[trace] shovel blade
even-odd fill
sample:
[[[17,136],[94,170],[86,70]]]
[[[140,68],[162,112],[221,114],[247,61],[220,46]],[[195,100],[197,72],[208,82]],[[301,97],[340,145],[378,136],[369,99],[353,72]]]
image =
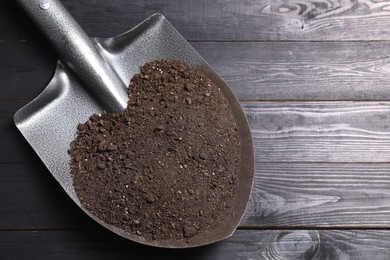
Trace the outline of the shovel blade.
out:
[[[199,68],[219,86],[227,99],[238,122],[241,141],[241,157],[239,179],[239,193],[235,202],[235,210],[230,220],[214,230],[209,230],[195,237],[188,242],[168,241],[146,241],[141,237],[133,235],[104,222],[97,218],[82,206],[76,195],[70,173],[70,158],[68,151],[71,142],[75,137],[78,124],[87,121],[92,114],[103,112],[103,107],[93,95],[83,88],[82,84],[75,75],[59,62],[52,80],[39,96],[16,113],[14,117],[15,124],[52,174],[75,203],[92,218],[100,224],[112,231],[128,239],[145,244],[161,247],[179,248],[192,247],[213,243],[230,236],[237,227],[246,207],[253,183],[253,151],[251,137],[247,122],[240,106],[234,95],[222,80],[209,66],[205,61],[162,15],[155,14],[130,31],[113,38],[93,38],[103,57],[107,60],[123,82],[129,83],[134,74],[139,73],[139,67],[150,61],[162,59],[176,59]]]

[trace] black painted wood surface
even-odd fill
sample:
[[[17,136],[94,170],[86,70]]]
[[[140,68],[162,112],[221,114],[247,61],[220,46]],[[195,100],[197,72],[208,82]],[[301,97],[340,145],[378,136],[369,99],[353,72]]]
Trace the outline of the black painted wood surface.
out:
[[[249,0],[183,1],[134,0],[94,1],[62,0],[64,4],[90,36],[109,37],[127,30],[155,12],[162,12],[226,81],[240,100],[250,124],[256,153],[256,175],[250,202],[239,228],[231,238],[210,246],[186,250],[166,250],[147,247],[120,238],[94,223],[72,202],[46,169],[15,127],[12,115],[40,93],[52,77],[57,59],[53,50],[13,0],[5,0],[0,3],[0,259],[184,259],[390,259],[390,86],[390,2],[366,0],[350,1],[314,1],[310,0],[278,1]]]
[[[276,101],[281,100],[317,100],[321,101],[340,100],[390,100],[390,47],[387,41],[373,42],[239,42],[190,42],[193,46],[225,80],[240,100]],[[0,84],[7,86],[1,94],[0,99],[33,99],[41,92],[53,75],[56,62],[55,55],[50,46],[42,39],[23,41],[7,41],[1,42],[0,54],[2,58],[0,80]],[[19,92],[26,80],[30,83],[30,89],[21,93]],[[17,69],[18,73],[17,77],[10,77]]]
[[[163,13],[172,23],[188,40],[207,41],[322,41],[390,40],[390,5],[389,1],[365,0],[267,0],[209,0],[172,0],[166,1],[156,0],[142,1],[114,0],[110,1],[96,0],[92,1],[84,0],[77,1],[65,0],[63,2],[70,12],[79,22],[88,34],[100,37],[110,37],[128,30],[150,15],[157,12]],[[4,7],[0,11],[3,22],[0,26],[0,38],[7,39],[28,39],[37,37],[36,32],[12,0],[4,0]],[[14,19],[20,17],[24,23],[14,26]]]
[[[390,230],[286,230],[282,231],[276,230],[239,230],[231,237],[222,242],[200,248],[181,250],[171,250],[146,247],[122,239],[101,228],[90,230],[57,230],[21,231],[17,232],[7,231],[0,232],[0,250],[5,255],[13,255],[13,259],[101,259],[140,259],[144,260],[155,259],[223,260],[240,259],[312,259],[316,260],[329,259],[353,259],[361,260],[370,259],[387,260],[390,253]]]

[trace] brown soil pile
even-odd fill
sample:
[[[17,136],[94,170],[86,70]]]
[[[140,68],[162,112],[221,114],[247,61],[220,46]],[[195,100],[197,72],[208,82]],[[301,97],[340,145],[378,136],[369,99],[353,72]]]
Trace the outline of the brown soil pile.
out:
[[[132,78],[129,88],[129,100],[127,109],[120,113],[106,113],[91,116],[87,122],[78,126],[77,136],[71,144],[71,171],[76,192],[83,206],[103,221],[149,240],[186,239],[211,229],[221,222],[232,210],[233,199],[237,192],[237,176],[240,146],[236,122],[221,91],[199,71],[191,68],[182,62],[171,60],[149,62],[140,68],[141,72]]]

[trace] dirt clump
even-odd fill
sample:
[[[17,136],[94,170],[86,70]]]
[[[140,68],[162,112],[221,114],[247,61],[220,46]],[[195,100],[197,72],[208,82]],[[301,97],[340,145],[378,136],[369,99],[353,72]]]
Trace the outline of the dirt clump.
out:
[[[233,200],[237,193],[237,180],[240,146],[237,124],[225,98],[218,87],[201,72],[179,61],[173,60],[160,60],[148,63],[140,68],[140,73],[135,75],[130,82],[128,107],[121,113],[105,113],[92,115],[88,121],[78,126],[77,134],[69,150],[71,157],[71,172],[76,193],[82,205],[102,221],[149,240],[185,240],[211,229],[225,220],[232,210]]]

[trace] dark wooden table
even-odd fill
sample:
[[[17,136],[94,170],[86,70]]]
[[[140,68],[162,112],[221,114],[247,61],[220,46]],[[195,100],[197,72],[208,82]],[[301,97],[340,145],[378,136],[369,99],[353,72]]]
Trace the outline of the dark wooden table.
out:
[[[241,101],[251,126],[256,154],[256,176],[250,203],[238,229],[231,238],[209,246],[186,250],[165,250],[143,246],[123,239],[98,226],[77,208],[46,169],[15,127],[13,121],[13,114],[41,92],[53,76],[57,55],[13,0],[3,0],[0,4],[0,246],[0,259],[246,259],[390,259],[390,1],[359,0],[355,1],[297,0],[290,1],[240,0],[187,1],[131,0],[95,1],[63,0],[64,4],[89,35],[103,37],[113,36],[128,30],[153,13],[160,12],[182,33],[227,82]]]

